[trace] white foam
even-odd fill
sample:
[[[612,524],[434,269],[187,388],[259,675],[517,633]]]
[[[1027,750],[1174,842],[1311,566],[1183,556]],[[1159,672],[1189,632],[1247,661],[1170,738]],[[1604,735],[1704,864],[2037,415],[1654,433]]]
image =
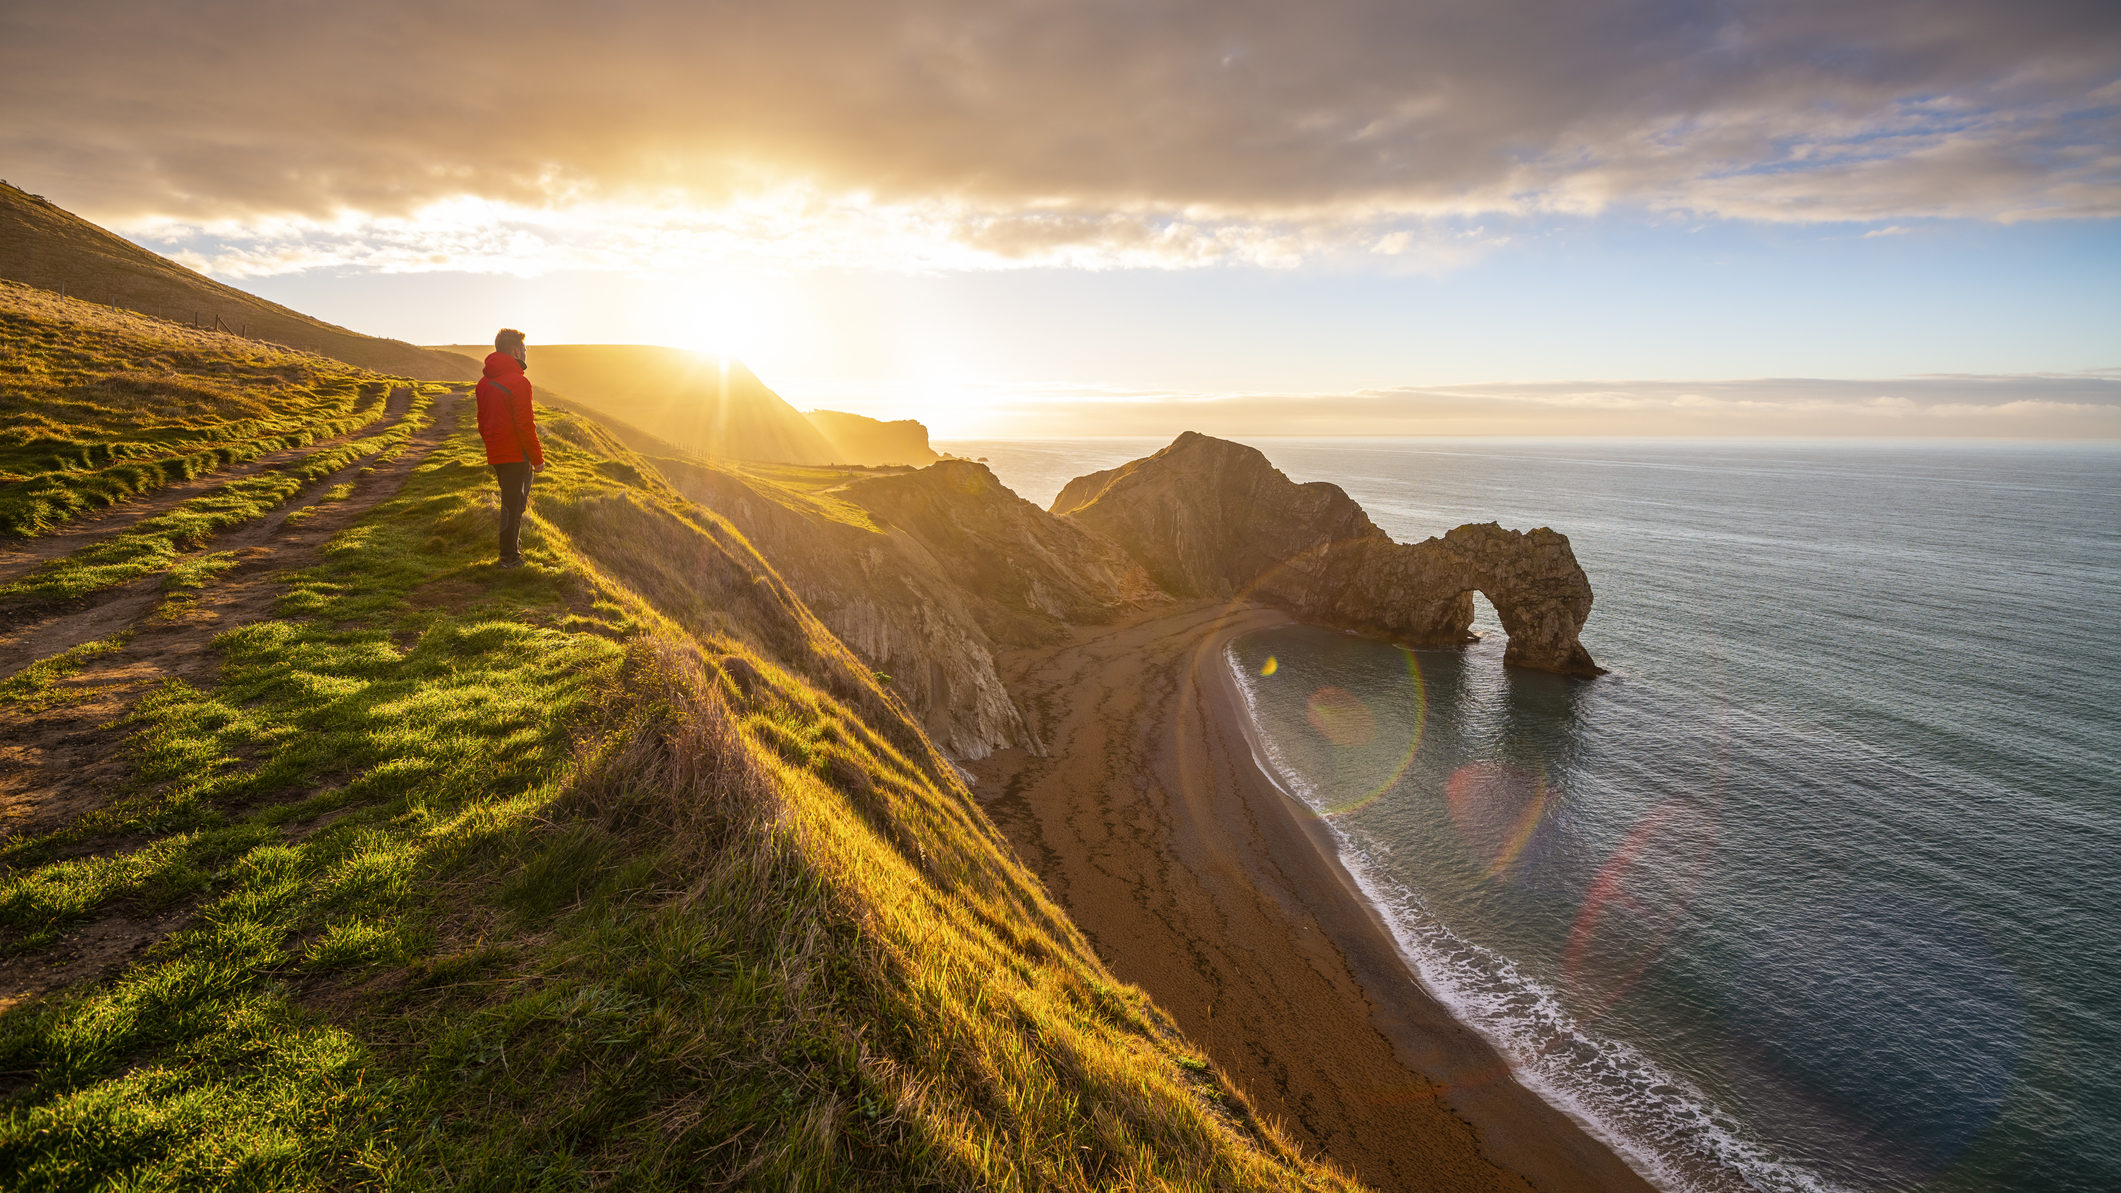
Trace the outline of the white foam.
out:
[[[1719,1193],[1724,1190],[1750,1189],[1792,1193],[1844,1193],[1841,1186],[1776,1156],[1697,1088],[1625,1042],[1593,1035],[1574,1021],[1552,991],[1519,970],[1508,958],[1456,935],[1423,908],[1418,895],[1372,870],[1362,850],[1330,819],[1326,819],[1341,864],[1389,926],[1401,954],[1425,989],[1506,1058],[1518,1082],[1578,1123],[1653,1184],[1672,1193]],[[1258,769],[1291,798],[1317,811],[1331,805],[1327,793],[1314,790],[1281,760],[1261,729],[1260,708],[1248,674],[1231,646],[1224,651],[1229,675],[1246,711],[1243,733]]]

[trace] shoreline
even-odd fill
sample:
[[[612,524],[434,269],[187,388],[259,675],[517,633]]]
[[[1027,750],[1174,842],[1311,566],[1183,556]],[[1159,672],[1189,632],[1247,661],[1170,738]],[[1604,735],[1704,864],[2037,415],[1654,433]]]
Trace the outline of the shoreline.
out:
[[[1199,1046],[1307,1151],[1325,1156],[1379,1189],[1652,1190],[1653,1186],[1586,1127],[1514,1079],[1500,1053],[1421,985],[1389,925],[1345,868],[1329,828],[1261,768],[1223,647],[1242,633],[1295,620],[1275,610],[1202,602],[1082,631],[1058,645],[1004,653],[998,662],[1048,755],[1010,749],[970,765],[981,802],[1119,977],[1145,988]]]
[[[1456,1025],[1472,1031],[1493,1054],[1500,1073],[1491,1079],[1468,1084],[1457,1097],[1446,1093],[1443,1099],[1480,1125],[1480,1106],[1469,1110],[1457,1106],[1460,1098],[1477,1103],[1487,1100],[1483,1095],[1466,1096],[1482,1086],[1505,1084],[1531,1095],[1560,1115],[1625,1165],[1628,1160],[1618,1145],[1601,1135],[1602,1125],[1584,1119],[1524,1082],[1495,1043],[1470,1025],[1421,982],[1414,962],[1408,959],[1397,934],[1371,893],[1348,867],[1341,854],[1341,843],[1323,819],[1275,775],[1257,735],[1257,729],[1224,652],[1231,641],[1258,626],[1219,633],[1202,645],[1196,668],[1196,678],[1223,703],[1219,711],[1246,743],[1255,770],[1283,796],[1287,815],[1310,839],[1320,855],[1320,861],[1367,912],[1375,930],[1389,939],[1407,971],[1405,976]],[[1642,1182],[1656,1188],[1647,1176],[1628,1165]],[[1281,624],[1298,624],[1292,617]]]

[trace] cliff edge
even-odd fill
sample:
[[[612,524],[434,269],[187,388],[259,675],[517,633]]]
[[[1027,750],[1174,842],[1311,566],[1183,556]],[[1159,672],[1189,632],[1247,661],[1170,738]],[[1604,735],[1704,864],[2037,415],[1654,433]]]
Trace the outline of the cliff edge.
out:
[[[1308,621],[1426,646],[1470,641],[1474,591],[1489,597],[1508,635],[1505,659],[1508,664],[1574,675],[1602,673],[1578,638],[1594,596],[1565,536],[1546,528],[1517,533],[1493,523],[1467,525],[1416,544],[1396,544],[1338,486],[1324,482],[1296,484],[1251,447],[1188,431],[1157,454],[1069,482],[1050,511],[1114,542],[1164,587],[1179,596],[1240,597],[1278,606]]]

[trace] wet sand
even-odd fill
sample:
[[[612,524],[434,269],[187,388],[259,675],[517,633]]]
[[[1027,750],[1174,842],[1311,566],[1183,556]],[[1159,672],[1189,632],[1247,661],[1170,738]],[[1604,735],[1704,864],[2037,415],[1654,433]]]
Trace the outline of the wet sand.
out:
[[[982,803],[1119,976],[1143,987],[1254,1101],[1303,1145],[1383,1190],[1649,1190],[1650,1186],[1580,1126],[1510,1079],[1501,1057],[1420,987],[1384,925],[1339,864],[1323,824],[1274,785],[1254,762],[1221,648],[1232,636],[1289,620],[1277,611],[1203,604],[1081,633],[1065,644],[1003,655],[1002,674],[1049,752],[1045,758],[1012,749],[971,765]]]

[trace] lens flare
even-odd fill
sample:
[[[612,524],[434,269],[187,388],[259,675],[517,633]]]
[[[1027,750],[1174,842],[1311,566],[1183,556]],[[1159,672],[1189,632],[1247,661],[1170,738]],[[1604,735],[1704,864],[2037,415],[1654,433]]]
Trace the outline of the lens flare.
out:
[[[1337,746],[1356,747],[1369,744],[1376,735],[1376,720],[1365,703],[1352,693],[1337,687],[1324,687],[1313,693],[1307,705],[1307,718],[1313,729]]]
[[[1478,762],[1459,767],[1446,782],[1446,798],[1450,815],[1461,837],[1483,864],[1483,878],[1510,877],[1543,823],[1548,809],[1560,793],[1550,788],[1543,769],[1539,774],[1496,763]]]
[[[1713,816],[1689,802],[1673,800],[1659,806],[1640,819],[1590,883],[1568,937],[1564,961],[1564,978],[1588,1006],[1591,1019],[1615,1005],[1644,974],[1684,924],[1694,896],[1708,876],[1718,836]]]
[[[1258,673],[1261,677],[1273,676],[1279,668],[1278,660],[1275,656],[1270,655],[1265,661]]]
[[[1380,711],[1347,690],[1331,686],[1319,688],[1307,701],[1305,713],[1311,728],[1333,747],[1328,765],[1336,776],[1330,790],[1352,794],[1319,810],[1322,816],[1337,816],[1364,809],[1399,784],[1412,765],[1421,744],[1427,713],[1426,690],[1417,657],[1409,649],[1397,648],[1405,663],[1412,694],[1411,710],[1386,706]]]

